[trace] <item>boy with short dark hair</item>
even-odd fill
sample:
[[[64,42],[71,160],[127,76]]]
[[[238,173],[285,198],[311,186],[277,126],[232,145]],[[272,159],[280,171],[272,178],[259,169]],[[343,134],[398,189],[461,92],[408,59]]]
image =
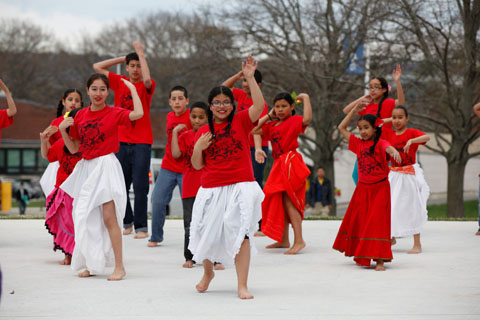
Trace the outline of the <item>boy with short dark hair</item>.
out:
[[[178,185],[181,195],[182,191],[182,175],[184,163],[182,158],[177,159],[173,158],[171,148],[173,130],[178,124],[183,124],[187,127],[180,132],[192,129],[190,118],[190,110],[186,108],[189,102],[187,89],[181,86],[175,86],[170,90],[169,99],[169,104],[172,110],[167,116],[167,144],[165,148],[165,154],[162,160],[161,169],[156,180],[152,195],[152,234],[148,244],[149,247],[156,247],[158,243],[163,242],[163,227],[165,222],[166,212],[166,206],[170,203],[174,189]]]
[[[136,233],[134,238],[140,239],[148,237],[147,210],[149,184],[149,176],[151,152],[151,146],[153,142],[153,137],[150,119],[150,110],[151,102],[156,85],[155,81],[150,77],[150,73],[144,53],[144,48],[140,42],[136,41],[132,43],[136,51],[120,57],[99,62],[93,65],[94,70],[107,76],[112,90],[115,94],[114,106],[133,110],[133,104],[131,92],[122,81],[123,78],[133,83],[136,88],[143,105],[144,116],[128,126],[119,127],[120,150],[116,155],[121,164],[128,194],[132,181],[135,195],[134,211],[128,200],[124,221],[124,235],[132,233],[134,226]],[[107,69],[120,63],[125,63],[128,77],[115,74]]]

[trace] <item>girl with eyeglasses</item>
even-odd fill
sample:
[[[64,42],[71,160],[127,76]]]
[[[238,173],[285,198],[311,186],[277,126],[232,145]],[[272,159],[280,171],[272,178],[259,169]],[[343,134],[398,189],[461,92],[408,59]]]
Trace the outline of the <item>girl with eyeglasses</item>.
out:
[[[301,154],[296,151],[298,147],[298,136],[303,133],[312,120],[312,110],[309,96],[305,93],[299,94],[296,101],[303,102],[303,116],[295,115],[295,101],[289,93],[284,92],[277,95],[273,100],[274,106],[272,110],[259,121],[258,127],[254,130],[254,134],[262,134],[272,143],[272,153],[274,161],[270,174],[264,188],[265,199],[262,205],[262,230],[264,234],[277,242],[267,246],[267,248],[290,248],[283,254],[298,254],[306,245],[302,233],[302,221],[304,216],[306,184],[310,171],[304,162]],[[291,248],[289,238],[289,224],[291,224],[294,232],[294,241]],[[257,161],[263,162],[266,157],[260,152],[256,153]]]
[[[249,136],[264,108],[264,98],[254,78],[254,74],[257,64],[250,55],[242,65],[242,71],[250,87],[253,104],[249,109],[235,113],[234,95],[228,87],[222,86],[213,88],[208,97],[209,108],[207,111],[208,125],[202,127],[198,130],[191,160],[193,167],[198,170],[203,170],[201,182],[193,207],[191,224],[189,249],[193,254],[192,260],[203,263],[205,273],[195,288],[200,292],[205,292],[214,276],[214,261],[227,265],[235,264],[238,281],[238,296],[242,299],[250,299],[254,296],[248,291],[247,283],[251,252],[255,252],[252,241],[261,213],[261,203],[264,197],[263,192],[254,178],[252,169]]]

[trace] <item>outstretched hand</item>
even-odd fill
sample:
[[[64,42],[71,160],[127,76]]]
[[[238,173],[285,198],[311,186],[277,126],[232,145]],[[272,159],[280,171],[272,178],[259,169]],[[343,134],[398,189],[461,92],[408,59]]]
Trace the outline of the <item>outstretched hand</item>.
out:
[[[393,149],[390,155],[391,155],[391,156],[395,161],[396,162],[399,164],[400,164],[402,160],[401,161],[401,157],[399,153],[396,149],[392,148]]]
[[[404,152],[407,153],[408,153],[410,148],[412,144],[411,138],[410,141],[409,139],[403,149]]]
[[[399,63],[393,71],[392,74],[393,78],[395,81],[399,81],[401,77],[402,73],[402,71]]]
[[[142,44],[138,41],[134,41],[132,44],[136,52],[140,51],[143,52],[144,48]]]
[[[244,77],[247,78],[252,78],[254,75],[254,73],[258,65],[258,62],[254,60],[255,59],[251,56],[247,56],[246,58],[246,62],[242,62],[242,72]]]
[[[261,149],[256,149],[255,152],[255,158],[256,162],[261,164],[265,162],[265,160],[267,157],[266,153]]]

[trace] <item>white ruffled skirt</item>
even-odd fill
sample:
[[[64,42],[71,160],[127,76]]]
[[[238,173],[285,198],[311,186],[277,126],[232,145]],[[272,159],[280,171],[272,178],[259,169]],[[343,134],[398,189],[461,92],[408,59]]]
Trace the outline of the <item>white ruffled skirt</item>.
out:
[[[114,266],[114,255],[108,231],[103,220],[103,204],[110,201],[114,201],[118,225],[122,226],[126,208],[127,194],[121,165],[113,153],[90,160],[81,159],[77,164],[73,172],[60,187],[73,198],[73,219],[75,231],[75,246],[72,258],[71,266],[73,270],[78,271],[87,269],[92,274],[99,274],[104,273],[104,268]]]
[[[59,168],[59,162],[60,161],[50,162],[40,180],[40,185],[44,193],[46,198],[52,193],[55,188],[57,173],[57,172]]]
[[[253,234],[257,229],[262,213],[261,204],[264,198],[264,194],[256,181],[251,182],[242,182],[226,186],[211,188],[199,188],[192,211],[192,219],[190,229],[190,236],[189,249],[193,254],[193,260],[200,263],[205,259],[233,266],[235,257],[238,253],[241,245],[247,235],[250,239],[251,255],[255,254],[256,250],[253,243]]]
[[[420,233],[423,226],[428,220],[427,211],[427,202],[430,192],[429,187],[424,177],[422,168],[417,164],[414,163],[415,175],[390,171],[389,176],[389,180],[391,188],[391,237],[405,237]]]

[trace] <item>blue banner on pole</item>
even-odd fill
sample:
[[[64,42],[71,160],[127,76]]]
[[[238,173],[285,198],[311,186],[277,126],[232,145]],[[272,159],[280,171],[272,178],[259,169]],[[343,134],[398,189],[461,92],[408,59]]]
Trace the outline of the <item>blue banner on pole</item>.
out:
[[[364,56],[363,49],[364,47],[362,43],[361,45],[359,45],[353,57],[347,59],[347,67],[345,71],[346,73],[357,74],[363,74],[365,71],[363,65],[364,67]],[[345,40],[344,52],[346,52],[349,46],[348,39]]]

